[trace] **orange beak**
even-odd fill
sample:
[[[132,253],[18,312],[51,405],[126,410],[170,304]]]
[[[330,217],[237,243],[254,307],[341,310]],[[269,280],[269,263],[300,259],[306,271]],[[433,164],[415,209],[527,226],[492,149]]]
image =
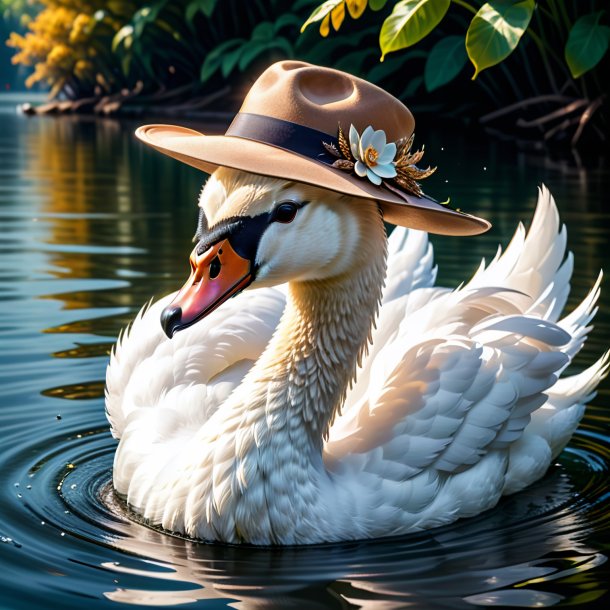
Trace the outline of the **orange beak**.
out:
[[[197,254],[197,246],[190,255],[191,275],[173,301],[161,313],[161,324],[166,335],[170,338],[178,331],[188,327],[209,314],[227,300],[248,286],[252,281],[251,261],[238,255],[232,247],[228,239],[224,239],[201,254]]]

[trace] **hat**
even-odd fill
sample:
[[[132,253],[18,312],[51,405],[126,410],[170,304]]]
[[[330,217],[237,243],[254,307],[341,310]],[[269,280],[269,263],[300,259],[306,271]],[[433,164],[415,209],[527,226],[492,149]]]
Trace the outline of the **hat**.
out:
[[[423,194],[417,182],[432,172],[416,168],[415,163],[421,159],[422,152],[410,153],[415,120],[410,111],[397,99],[379,87],[345,72],[297,61],[281,61],[268,67],[253,84],[240,110],[224,135],[206,135],[188,128],[170,125],[146,125],[137,129],[136,137],[163,153],[208,173],[221,166],[304,183],[342,193],[352,197],[377,200],[387,222],[440,234],[467,235],[482,233],[492,226],[486,220],[453,210]]]

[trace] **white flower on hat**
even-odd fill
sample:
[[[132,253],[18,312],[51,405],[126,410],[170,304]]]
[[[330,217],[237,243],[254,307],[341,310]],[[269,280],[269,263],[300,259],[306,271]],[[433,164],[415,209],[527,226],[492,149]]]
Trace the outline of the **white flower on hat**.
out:
[[[386,143],[387,139],[384,130],[375,130],[370,126],[366,127],[361,137],[352,123],[349,132],[349,140],[351,153],[356,160],[354,167],[355,173],[362,177],[366,176],[374,185],[380,185],[383,179],[393,178],[397,176],[396,168],[393,162],[396,155],[397,148],[395,143]]]

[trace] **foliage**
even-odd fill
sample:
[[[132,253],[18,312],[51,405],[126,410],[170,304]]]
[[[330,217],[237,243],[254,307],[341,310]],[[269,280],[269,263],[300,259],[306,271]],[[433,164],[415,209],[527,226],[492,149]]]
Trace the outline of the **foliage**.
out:
[[[466,34],[466,50],[471,61],[475,67],[474,80],[480,71],[495,65],[507,58],[515,49],[528,26],[531,20],[535,6],[534,0],[522,0],[518,1],[506,0],[493,0],[481,7],[472,20]]]
[[[600,11],[580,17],[571,29],[565,49],[565,57],[573,77],[577,78],[595,67],[607,52],[610,40],[610,27],[599,24],[604,11]]]
[[[467,61],[467,57],[465,46],[464,37],[460,35],[450,35],[440,39],[431,50],[426,62],[424,76],[425,84],[428,91],[432,91],[440,87],[455,78],[463,68]]]
[[[316,24],[322,36],[328,36],[332,29],[337,32],[330,40],[354,34],[361,22],[367,30],[375,22],[380,63],[372,65],[363,47],[359,65],[351,70],[392,90],[400,73],[404,88],[393,92],[410,103],[422,88],[426,89],[426,105],[414,107],[419,112],[456,111],[453,96],[435,96],[436,89],[452,88],[461,104],[462,114],[471,115],[477,107],[485,113],[480,120],[486,122],[514,113],[512,128],[518,127],[546,141],[552,138],[569,139],[573,146],[579,140],[584,127],[595,114],[594,129],[598,141],[605,141],[605,107],[607,100],[601,74],[610,41],[610,29],[605,23],[608,17],[603,0],[580,0],[577,4],[555,0],[396,0],[386,3],[369,1],[366,8],[360,4],[358,15],[349,10],[351,0],[329,0],[315,8],[303,24],[302,31],[314,30],[311,25]],[[456,84],[468,61],[474,68],[472,79],[475,85]],[[385,10],[379,16],[373,13],[385,5]]]
[[[13,63],[34,67],[34,71],[25,82],[29,87],[38,82],[45,82],[52,86],[52,95],[63,89],[74,96],[89,92],[97,85],[109,91],[115,79],[113,71],[114,60],[108,49],[108,42],[120,25],[121,12],[113,13],[103,7],[114,4],[99,0],[39,0],[43,8],[28,24],[29,31],[24,35],[12,33],[7,44],[18,51],[12,58]],[[116,3],[123,12],[132,8],[126,3]]]
[[[400,0],[394,3],[392,11],[384,20],[379,35],[382,62],[387,54],[407,48],[419,42],[437,28],[449,10],[451,3],[474,14],[467,28],[465,42],[467,54],[475,69],[473,80],[483,70],[502,62],[515,50],[521,38],[528,29],[536,7],[535,0],[491,0],[477,8],[467,0]],[[583,15],[571,28],[565,49],[566,60],[575,79],[594,67],[607,51],[610,35],[610,28],[599,23],[604,11]],[[359,19],[366,7],[366,2],[350,0],[328,0],[315,8],[302,27],[302,32],[313,23],[320,23],[319,29],[322,36],[328,36],[331,24],[337,32],[343,23],[346,6],[352,19]],[[562,27],[561,20],[566,18],[563,3],[550,0],[551,10],[539,8],[544,14],[544,19],[552,21],[555,26]],[[457,75],[455,63],[438,64],[438,55],[433,61],[449,72],[436,78],[433,85],[447,82]],[[374,10],[382,8],[385,2],[369,0],[369,7]],[[530,31],[532,37],[540,44],[548,44],[540,34]],[[359,10],[352,8],[357,4]]]
[[[580,0],[576,4],[555,0],[391,0],[328,0],[317,6],[321,0],[221,0],[0,0],[0,8],[15,16],[27,6],[33,17],[23,13],[29,31],[23,35],[12,34],[8,44],[17,50],[12,62],[33,67],[28,83],[45,82],[57,93],[72,98],[110,99],[173,100],[190,107],[230,84],[237,101],[245,80],[271,62],[287,57],[335,67],[376,82],[410,104],[414,111],[445,112],[469,117],[532,99],[579,109],[580,117],[570,116],[568,123],[574,127],[582,115],[587,120],[604,107],[601,72],[610,39],[604,0]],[[469,62],[473,67],[473,83],[461,78]],[[550,108],[552,116],[560,116],[559,107]],[[321,45],[316,29],[327,39]],[[235,102],[226,98],[227,110]]]
[[[425,37],[436,27],[446,14],[450,4],[450,0],[438,0],[434,1],[422,0],[402,0],[395,4],[392,13],[383,23],[380,34],[380,44],[382,52],[381,61],[383,61],[387,53],[403,49],[413,45]]]

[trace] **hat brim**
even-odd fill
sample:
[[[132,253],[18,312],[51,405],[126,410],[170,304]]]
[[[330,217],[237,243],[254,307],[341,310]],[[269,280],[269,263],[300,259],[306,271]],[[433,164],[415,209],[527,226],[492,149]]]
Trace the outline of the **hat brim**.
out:
[[[380,203],[386,222],[443,235],[476,235],[486,231],[492,226],[488,221],[471,215],[455,211],[424,196],[406,195],[406,200],[361,178],[284,149],[264,143],[234,136],[217,135],[206,135],[185,127],[158,124],[139,127],[135,133],[139,139],[162,153],[208,173],[215,171],[219,166],[236,169],[262,175],[305,183],[359,198],[373,199]]]

